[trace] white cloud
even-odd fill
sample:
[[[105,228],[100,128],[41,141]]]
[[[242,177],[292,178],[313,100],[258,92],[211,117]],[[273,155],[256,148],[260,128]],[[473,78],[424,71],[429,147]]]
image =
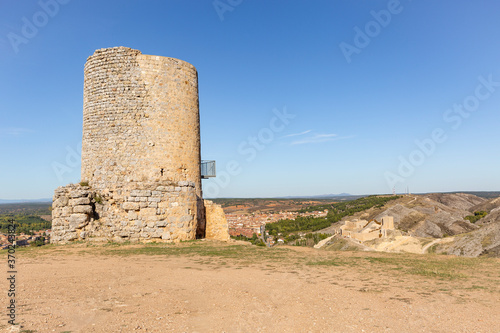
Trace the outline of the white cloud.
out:
[[[312,144],[338,140],[351,138],[355,136],[348,136],[340,137],[335,133],[320,133],[316,134],[313,130],[309,129],[302,132],[289,134],[281,137],[282,139],[287,138],[293,137],[295,141],[292,141],[288,144],[292,145],[296,145],[312,143]],[[301,138],[295,138],[300,136],[304,136]]]
[[[17,128],[11,127],[13,128],[0,128],[0,135],[3,136],[13,136],[17,137],[27,133],[32,133],[35,131],[25,128]]]
[[[295,145],[313,143],[319,143],[331,141],[334,141],[342,139],[352,138],[354,136],[348,136],[340,137],[336,134],[330,133],[332,134],[316,134],[302,140],[299,140],[291,142],[291,145]]]
[[[322,138],[330,138],[339,136],[336,134],[318,134],[314,136],[316,137],[315,138],[321,139]]]
[[[298,136],[306,134],[312,131],[313,130],[307,130],[299,133],[289,134],[282,137],[283,138]]]

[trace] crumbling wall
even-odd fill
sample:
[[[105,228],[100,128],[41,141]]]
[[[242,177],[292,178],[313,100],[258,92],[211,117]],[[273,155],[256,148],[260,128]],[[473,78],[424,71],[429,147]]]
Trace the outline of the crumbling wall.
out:
[[[214,203],[208,200],[204,200],[206,219],[206,232],[205,237],[208,239],[227,241],[230,239],[228,224],[226,219],[225,214],[221,206]]]
[[[169,183],[132,183],[103,191],[95,190],[88,186],[70,185],[56,189],[53,201],[53,225],[51,239],[51,243],[61,243],[76,240],[114,241],[118,242],[126,240],[135,241],[178,241],[196,239],[196,233],[198,206],[199,202],[194,184],[189,182]]]
[[[95,210],[95,201],[93,201],[94,195],[88,186],[72,185],[57,188],[53,197],[52,210],[52,218],[51,243],[57,243],[70,241],[78,239],[85,239],[87,234],[86,230],[88,230],[87,226],[94,220]]]

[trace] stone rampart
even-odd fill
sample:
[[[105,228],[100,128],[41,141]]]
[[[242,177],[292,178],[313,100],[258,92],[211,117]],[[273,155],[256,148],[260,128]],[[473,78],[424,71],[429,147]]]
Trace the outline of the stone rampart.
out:
[[[89,186],[70,185],[56,189],[53,201],[53,224],[51,241],[57,243],[77,240],[92,239],[98,241],[178,241],[195,239],[198,201],[194,184],[186,182],[174,183],[139,183],[101,192],[93,190]]]

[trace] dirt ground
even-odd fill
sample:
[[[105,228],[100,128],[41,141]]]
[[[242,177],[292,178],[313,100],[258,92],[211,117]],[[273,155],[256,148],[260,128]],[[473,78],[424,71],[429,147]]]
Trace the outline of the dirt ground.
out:
[[[21,325],[19,332],[500,332],[500,260],[354,252],[337,252],[300,248],[269,249],[233,243],[229,245],[220,243],[200,241],[173,245],[119,245],[87,245],[53,246],[18,251],[17,320]],[[14,332],[3,315],[0,332]],[[7,304],[7,293],[1,292],[1,304]],[[6,278],[0,286],[7,290]]]

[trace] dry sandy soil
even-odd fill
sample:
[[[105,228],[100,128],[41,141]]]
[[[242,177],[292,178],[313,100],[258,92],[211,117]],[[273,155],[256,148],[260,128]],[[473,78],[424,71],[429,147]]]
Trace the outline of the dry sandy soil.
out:
[[[79,244],[18,249],[18,318],[23,332],[498,332],[500,327],[500,258],[461,258],[448,256],[332,251],[285,247],[266,249],[235,242],[228,244],[204,241],[167,245],[99,245]],[[12,332],[4,318],[0,324],[0,332]],[[1,292],[1,303],[7,304],[7,292]],[[2,288],[7,289],[6,281],[2,279]]]

